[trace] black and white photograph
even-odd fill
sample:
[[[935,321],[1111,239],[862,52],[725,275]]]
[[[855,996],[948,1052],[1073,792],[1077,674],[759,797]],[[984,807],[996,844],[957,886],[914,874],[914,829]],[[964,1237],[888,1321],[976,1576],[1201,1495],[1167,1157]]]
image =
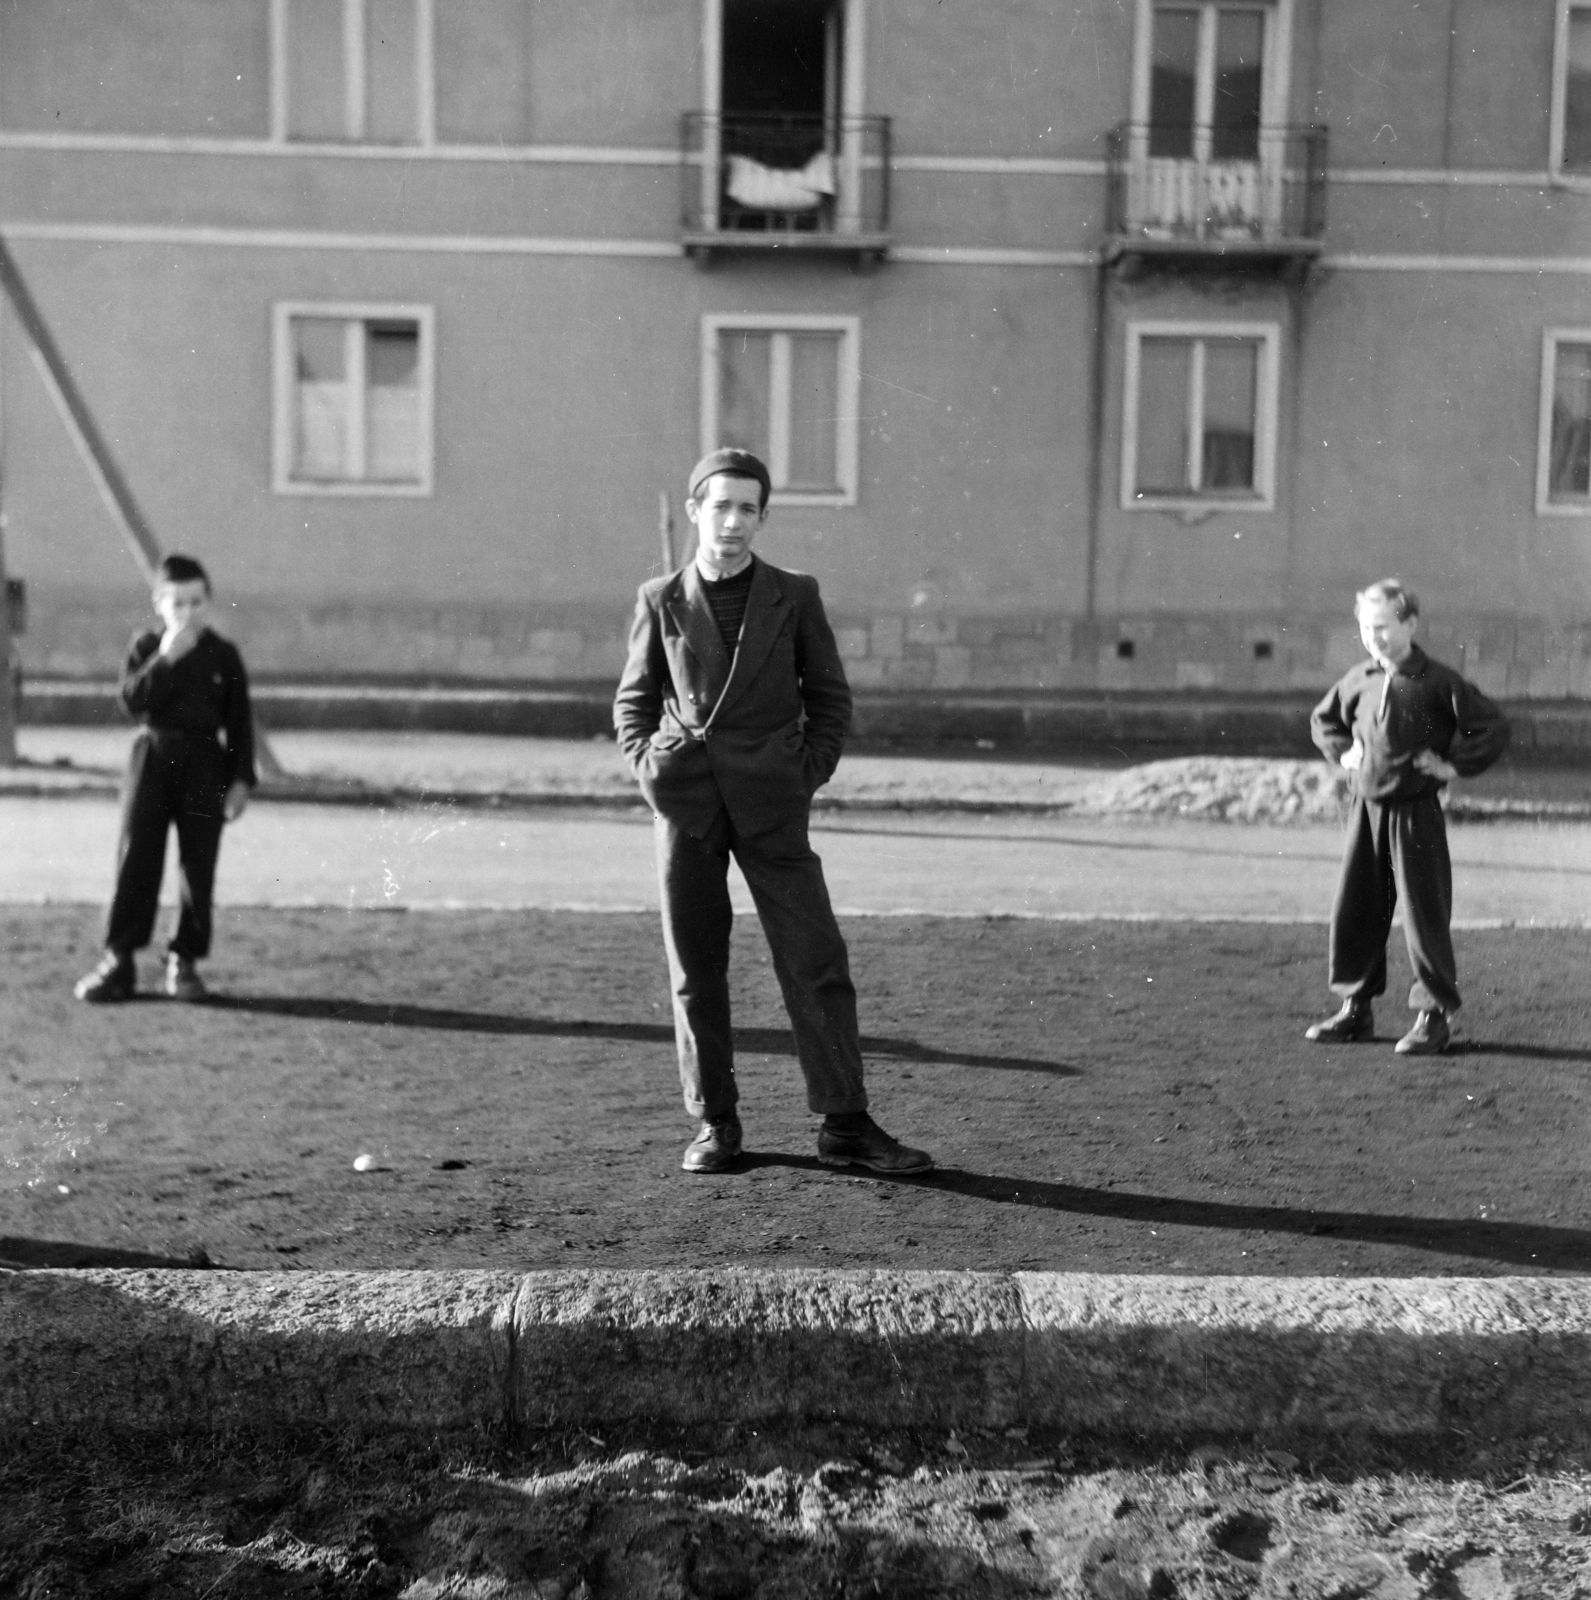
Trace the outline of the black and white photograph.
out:
[[[1591,1600],[1591,0],[0,0],[0,1600]]]

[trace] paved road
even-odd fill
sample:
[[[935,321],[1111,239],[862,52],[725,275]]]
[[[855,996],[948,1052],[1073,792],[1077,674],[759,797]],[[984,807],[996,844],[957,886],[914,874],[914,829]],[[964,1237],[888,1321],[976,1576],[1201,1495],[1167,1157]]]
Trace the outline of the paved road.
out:
[[[855,816],[825,821],[813,830],[838,909],[849,913],[1325,920],[1340,851],[1338,828],[1224,825],[1210,823]],[[500,814],[441,805],[395,810],[260,803],[226,837],[217,900],[228,905],[648,909],[656,906],[649,820],[643,811]],[[1451,830],[1459,924],[1591,925],[1591,823],[1462,825]],[[101,902],[106,896],[115,841],[115,807],[108,799],[0,799],[0,902]],[[737,905],[750,909],[737,878]]]

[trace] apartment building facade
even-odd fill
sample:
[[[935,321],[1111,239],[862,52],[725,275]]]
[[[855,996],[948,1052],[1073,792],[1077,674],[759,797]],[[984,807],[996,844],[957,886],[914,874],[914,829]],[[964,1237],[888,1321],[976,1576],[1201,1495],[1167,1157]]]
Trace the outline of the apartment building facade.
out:
[[[1591,0],[843,0],[5,0],[0,5],[0,225],[159,538],[211,564],[229,622],[259,671],[537,680],[615,677],[635,585],[664,564],[658,497],[668,495],[682,547],[682,474],[704,446],[735,441],[767,454],[777,484],[764,553],[820,577],[856,684],[884,688],[1303,689],[1357,657],[1350,597],[1369,578],[1397,572],[1423,593],[1432,645],[1501,695],[1591,694]],[[29,582],[29,670],[102,673],[143,607],[137,577],[10,320],[0,330],[0,475],[8,568]]]

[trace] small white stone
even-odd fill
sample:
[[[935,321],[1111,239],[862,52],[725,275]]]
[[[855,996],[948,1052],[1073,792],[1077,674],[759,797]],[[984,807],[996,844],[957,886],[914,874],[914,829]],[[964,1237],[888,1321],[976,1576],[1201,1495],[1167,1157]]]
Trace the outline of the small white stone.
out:
[[[371,1171],[376,1165],[376,1158],[372,1155],[365,1152],[356,1157],[353,1163],[354,1170],[361,1173]]]

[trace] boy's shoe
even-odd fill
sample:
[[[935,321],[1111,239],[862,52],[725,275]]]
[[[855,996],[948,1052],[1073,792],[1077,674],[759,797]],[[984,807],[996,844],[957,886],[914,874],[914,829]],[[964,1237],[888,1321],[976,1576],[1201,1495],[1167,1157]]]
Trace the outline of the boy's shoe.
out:
[[[1444,1053],[1450,1044],[1451,1036],[1449,1025],[1443,1013],[1438,1010],[1421,1010],[1409,1031],[1394,1046],[1395,1053],[1402,1055],[1427,1055]]]
[[[170,997],[179,1001],[191,1003],[201,1002],[208,998],[208,992],[191,959],[174,954],[168,955],[164,982],[164,992]]]
[[[818,1153],[820,1161],[833,1166],[860,1165],[885,1174],[902,1175],[922,1172],[933,1168],[933,1158],[925,1151],[900,1144],[870,1119],[866,1118],[863,1126],[855,1132],[843,1132],[832,1129],[826,1124],[819,1130]]]
[[[1374,1034],[1373,1008],[1369,1002],[1346,1000],[1338,1013],[1329,1018],[1311,1025],[1306,1031],[1305,1037],[1308,1041],[1325,1043],[1348,1042],[1372,1038]]]
[[[108,950],[94,971],[80,980],[74,987],[75,998],[88,1003],[111,1003],[129,1000],[136,991],[137,984],[135,963],[131,955]]]
[[[742,1150],[742,1129],[737,1117],[731,1116],[727,1118],[703,1121],[696,1136],[687,1147],[682,1162],[682,1169],[688,1172],[716,1173],[728,1170],[738,1161]]]

